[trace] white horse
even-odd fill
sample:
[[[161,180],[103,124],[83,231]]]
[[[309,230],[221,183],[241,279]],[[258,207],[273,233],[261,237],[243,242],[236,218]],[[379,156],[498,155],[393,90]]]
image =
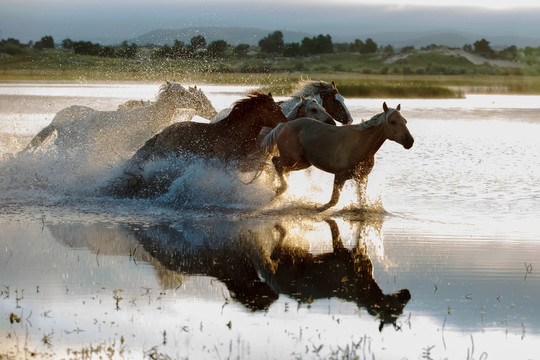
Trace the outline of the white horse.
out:
[[[79,150],[101,155],[106,153],[115,154],[121,158],[128,158],[149,139],[164,128],[175,122],[178,116],[182,116],[184,121],[189,120],[196,114],[205,117],[212,117],[217,113],[202,91],[196,88],[191,88],[187,91],[181,84],[168,82],[160,88],[155,102],[149,103],[136,101],[135,106],[130,102],[131,107],[115,111],[99,111],[88,107],[74,105],[59,111],[50,124],[39,132],[32,140],[24,151],[27,152],[45,148],[49,145],[53,144],[65,150]]]
[[[211,118],[215,116],[216,112],[213,106],[202,90],[196,86],[192,87],[191,86],[187,88],[189,94],[185,93],[185,101],[191,103],[187,103],[185,107],[188,108],[193,107],[197,112],[196,114],[202,117]],[[119,105],[117,110],[127,110],[132,109],[143,106],[152,105],[153,103],[152,101],[146,100],[129,100]]]

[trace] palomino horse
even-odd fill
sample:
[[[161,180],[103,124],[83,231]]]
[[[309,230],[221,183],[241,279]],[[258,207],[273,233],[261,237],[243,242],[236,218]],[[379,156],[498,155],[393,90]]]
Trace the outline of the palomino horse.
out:
[[[171,125],[145,143],[143,147],[139,149],[129,161],[124,171],[124,179],[120,179],[123,184],[112,192],[117,195],[137,196],[149,193],[144,188],[153,184],[147,184],[142,174],[145,163],[155,159],[181,155],[188,157],[196,156],[208,159],[213,158],[226,162],[235,161],[241,161],[259,148],[257,141],[257,136],[263,127],[273,128],[281,122],[285,122],[286,118],[278,104],[275,103],[271,93],[267,95],[253,91],[247,98],[237,101],[227,118],[217,123],[179,122]]]
[[[387,139],[394,141],[402,145],[406,149],[410,149],[413,145],[414,140],[406,126],[407,121],[400,115],[400,105],[395,109],[389,109],[384,102],[383,112],[374,116],[369,120],[356,125],[349,125],[340,127],[332,126],[306,118],[298,119],[279,125],[266,136],[262,144],[265,153],[271,153],[276,146],[279,151],[279,156],[273,156],[272,161],[280,179],[280,186],[276,191],[276,196],[281,195],[287,188],[287,184],[283,175],[291,171],[306,169],[312,165],[326,172],[335,174],[332,195],[330,201],[318,209],[323,211],[333,206],[338,202],[341,190],[346,180],[353,178],[361,185],[367,181],[367,177],[374,165],[374,155]]]
[[[313,96],[307,97],[302,95],[296,100],[296,103],[292,109],[285,114],[288,122],[289,121],[299,118],[306,117],[314,119],[330,125],[334,125],[336,124],[334,120],[317,101]],[[240,171],[245,172],[252,171],[259,168],[259,175],[263,168],[260,162],[264,160],[260,145],[256,151],[252,153],[242,161],[239,167]],[[272,129],[267,127],[262,129],[257,138],[257,143],[261,144],[264,138]],[[253,182],[258,175],[255,175]]]
[[[129,157],[151,137],[164,128],[174,122],[177,116],[181,115],[188,120],[195,114],[210,117],[217,113],[202,91],[195,89],[186,90],[181,84],[168,82],[160,88],[155,102],[148,104],[143,103],[133,108],[114,111],[100,111],[84,106],[71,106],[58,112],[50,124],[39,132],[31,141],[24,151],[33,151],[53,142],[58,146],[69,149],[80,149],[86,152],[97,152],[98,157],[104,153],[116,154],[122,157]]]

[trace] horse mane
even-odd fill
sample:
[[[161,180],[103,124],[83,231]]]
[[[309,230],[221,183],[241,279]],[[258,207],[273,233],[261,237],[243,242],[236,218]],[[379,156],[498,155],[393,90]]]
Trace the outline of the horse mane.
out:
[[[290,97],[298,98],[302,96],[302,95],[306,96],[323,93],[333,91],[334,89],[331,83],[320,81],[301,80],[298,84],[294,92]]]
[[[293,108],[286,114],[285,115],[288,121],[290,121],[296,118],[299,110],[304,104],[305,103],[307,103],[306,106],[312,101],[316,101],[317,100],[311,95],[302,99],[302,97],[294,98],[294,99],[299,101],[295,103]]]
[[[373,116],[373,117],[368,120],[363,120],[360,124],[356,125],[358,130],[362,130],[376,126],[382,125],[385,121],[386,120],[385,113],[383,112]]]
[[[156,99],[157,101],[164,100],[169,94],[170,96],[170,91],[174,90],[178,90],[187,94],[189,94],[188,90],[186,90],[183,86],[178,83],[174,82],[166,82],[165,84],[161,85],[157,95],[156,94]]]
[[[250,113],[264,104],[269,101],[268,95],[255,91],[248,93],[247,97],[239,100],[235,102],[229,115],[224,119],[219,122],[230,121],[238,119],[244,119],[246,114]]]

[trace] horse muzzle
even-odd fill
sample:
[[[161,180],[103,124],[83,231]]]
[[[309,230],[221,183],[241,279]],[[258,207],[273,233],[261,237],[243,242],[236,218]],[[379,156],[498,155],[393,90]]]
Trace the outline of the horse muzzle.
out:
[[[413,146],[414,142],[414,138],[411,136],[407,136],[405,137],[404,137],[401,143],[405,149],[409,149]]]
[[[335,118],[335,120],[336,120],[344,125],[348,125],[353,123],[353,119],[351,115],[347,114],[343,114]]]

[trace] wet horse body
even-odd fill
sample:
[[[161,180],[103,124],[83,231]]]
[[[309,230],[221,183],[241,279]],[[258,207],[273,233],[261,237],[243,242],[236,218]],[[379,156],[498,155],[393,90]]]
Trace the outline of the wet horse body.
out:
[[[53,142],[56,145],[65,149],[78,149],[95,152],[99,155],[103,153],[112,153],[121,157],[130,156],[152,136],[175,121],[176,117],[180,113],[189,119],[196,114],[203,116],[211,116],[217,112],[200,89],[192,88],[186,89],[178,83],[167,83],[160,88],[156,102],[149,103],[136,101],[136,105],[122,106],[116,111],[100,111],[84,106],[71,106],[58,112],[50,124],[39,132],[31,141],[24,151],[34,151]]]
[[[217,123],[184,122],[173,124],[152,138],[135,154],[134,159],[147,160],[151,158],[183,154],[217,158],[225,161],[241,159],[257,149],[256,137],[264,126],[273,128],[281,122],[286,121],[286,117],[281,113],[279,106],[275,103],[271,94],[266,95],[254,92],[245,99],[237,101],[228,117]]]
[[[150,196],[165,190],[172,179],[162,178],[148,180],[144,178],[144,168],[148,162],[162,158],[181,156],[184,158],[197,157],[201,159],[216,159],[225,163],[240,162],[250,154],[258,150],[257,136],[263,127],[273,128],[281,122],[285,122],[286,118],[272,96],[254,92],[246,98],[236,102],[231,112],[227,118],[217,123],[181,122],[170,125],[145,143],[126,164],[122,177],[109,193],[121,196]],[[154,192],[155,185],[159,183],[159,189]]]
[[[338,127],[327,125],[304,117],[281,125],[277,127],[264,138],[262,145],[265,153],[272,153],[276,146],[279,152],[279,156],[273,156],[272,161],[280,180],[280,186],[276,191],[276,196],[281,194],[288,188],[283,174],[293,171],[305,169],[312,165],[326,172],[335,174],[332,195],[330,201],[318,209],[322,211],[334,206],[338,202],[340,193],[346,180],[354,178],[360,185],[364,184],[374,165],[374,155],[387,139],[392,140],[403,145],[405,149],[411,148],[414,141],[406,126],[406,121],[400,114],[400,105],[395,109],[389,109],[385,102],[383,106],[384,112],[361,124]]]

